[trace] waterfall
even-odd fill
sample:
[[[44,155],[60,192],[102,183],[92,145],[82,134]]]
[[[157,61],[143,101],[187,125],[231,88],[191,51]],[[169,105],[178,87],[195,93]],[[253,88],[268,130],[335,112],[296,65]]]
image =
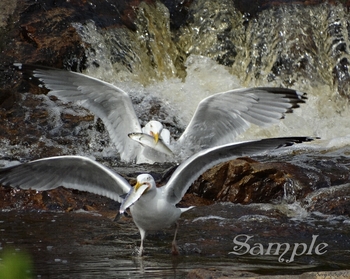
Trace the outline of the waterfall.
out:
[[[200,100],[212,94],[240,87],[263,86],[279,86],[292,88],[309,93],[307,103],[303,105],[279,124],[265,129],[253,127],[238,139],[247,139],[274,136],[301,135],[319,136],[324,139],[345,138],[350,134],[350,128],[347,122],[349,116],[348,103],[349,88],[347,64],[349,60],[348,15],[342,5],[323,4],[306,6],[294,4],[274,7],[260,11],[255,17],[242,13],[234,7],[232,1],[224,0],[209,1],[197,0],[189,8],[187,22],[177,29],[171,29],[169,12],[165,6],[159,2],[152,4],[141,3],[137,10],[135,24],[136,32],[124,27],[101,29],[92,21],[85,24],[78,23],[74,25],[87,46],[86,53],[88,58],[86,73],[113,83],[127,91],[138,105],[136,109],[143,123],[151,117],[165,122],[177,132],[181,132],[192,116]],[[162,103],[161,110],[152,114],[143,112],[149,108],[151,100]]]

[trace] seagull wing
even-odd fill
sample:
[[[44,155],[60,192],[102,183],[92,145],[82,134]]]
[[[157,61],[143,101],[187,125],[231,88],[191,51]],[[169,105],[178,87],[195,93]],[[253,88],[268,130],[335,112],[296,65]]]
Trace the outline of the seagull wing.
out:
[[[131,187],[127,181],[119,175],[113,172],[103,165],[85,157],[77,156],[58,156],[38,160],[18,165],[0,169],[0,183],[5,186],[17,187],[22,189],[47,190],[53,189],[62,186],[66,188],[84,191],[108,197],[121,203],[123,200],[120,196],[129,192]]]
[[[250,125],[250,123],[261,126],[277,123],[287,113],[298,107],[299,103],[303,103],[306,94],[291,89],[279,88],[262,88],[238,89],[216,94],[203,99],[198,106],[196,112],[182,135],[176,143],[176,147],[187,146],[197,146],[203,149],[232,142],[237,135],[245,131]]]
[[[306,141],[312,141],[314,138],[304,137],[286,137],[284,138],[272,138],[253,141],[234,143],[229,144],[204,150],[197,153],[189,158],[180,165],[173,174],[166,185],[162,188],[164,192],[163,193],[169,203],[175,204],[179,202],[187,191],[190,186],[203,172],[217,164],[234,159],[241,156],[247,156],[260,154],[266,151],[280,148],[285,146],[289,146],[295,143],[300,143]]]
[[[70,102],[79,101],[79,105],[89,110],[102,120],[108,131],[112,141],[120,154],[122,160],[127,161],[132,161],[140,151],[141,147],[132,140],[128,138],[128,134],[134,132],[141,132],[141,128],[130,98],[128,94],[119,88],[111,84],[88,76],[80,73],[39,66],[15,63],[14,65],[22,71],[31,73],[42,82],[43,82],[46,88],[50,89],[49,95],[53,95],[66,102]]]

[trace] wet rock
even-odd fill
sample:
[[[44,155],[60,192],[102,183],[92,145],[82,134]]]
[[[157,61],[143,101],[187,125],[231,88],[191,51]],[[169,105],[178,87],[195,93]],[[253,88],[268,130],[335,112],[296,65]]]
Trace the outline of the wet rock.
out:
[[[126,26],[127,28],[134,29],[135,10],[142,1],[133,1],[132,3],[128,1],[101,1],[93,0],[88,2],[76,0],[68,2],[64,0],[47,2],[31,2],[18,0],[16,1],[10,1],[11,5],[5,1],[1,1],[1,6],[7,9],[1,9],[0,27],[6,26],[6,29],[1,30],[4,47],[0,64],[16,62],[36,63],[53,66],[59,68],[68,68],[78,70],[84,67],[85,46],[72,24],[74,22],[79,22],[83,23],[90,20],[94,20],[99,28],[107,28],[111,26]],[[150,4],[155,1],[147,0]]]
[[[0,2],[0,36],[1,40],[0,47],[2,51],[2,55],[0,59],[0,65],[6,65],[14,62],[33,63],[60,68],[71,69],[81,71],[85,66],[85,48],[89,47],[81,39],[72,23],[85,23],[93,20],[98,28],[106,29],[114,27],[126,28],[132,31],[136,31],[135,21],[139,5],[144,2],[152,6],[156,1],[152,0],[124,1],[115,0],[109,1],[100,1],[96,0],[88,1],[82,1],[76,0],[68,2],[64,0],[44,2],[30,2],[22,0],[11,1],[5,0]],[[187,8],[192,1],[172,2],[174,1],[163,1],[169,10],[172,17],[172,26],[176,27],[186,22],[187,14]]]
[[[94,116],[88,113],[84,114],[77,114],[72,112],[68,113],[64,111],[60,112],[56,119],[50,114],[49,109],[42,106],[43,100],[32,95],[23,96],[21,93],[10,93],[4,90],[0,94],[0,118],[7,121],[0,121],[0,142],[9,144],[20,152],[28,148],[38,151],[36,152],[31,152],[29,160],[63,154],[62,147],[68,147],[80,141],[85,146],[87,146],[86,139],[81,132],[80,137],[76,131],[80,131],[83,123],[92,126],[94,125]],[[54,146],[47,143],[47,139],[51,139],[58,143]],[[8,154],[9,157],[16,156],[14,150],[12,154]]]
[[[282,200],[286,193],[286,185],[290,183],[293,178],[295,178],[296,167],[290,164],[282,163],[261,163],[248,158],[244,158],[235,160],[217,165],[210,170],[206,172],[198,178],[196,182],[191,186],[190,191],[203,198],[214,201],[225,201],[239,203],[266,202],[276,200]],[[307,193],[311,191],[310,187],[301,187],[295,189],[294,197],[299,198]]]
[[[310,211],[317,211],[325,214],[342,215],[350,216],[350,184],[346,184],[342,185],[319,190],[314,192],[307,196],[307,197],[303,202],[304,206]]]
[[[284,159],[279,162],[261,162],[248,158],[242,158],[223,163],[216,166],[201,175],[193,184],[184,198],[184,202],[190,199],[189,195],[194,195],[200,204],[219,201],[245,204],[252,203],[279,202],[283,201],[288,202],[301,201],[304,203],[309,203],[309,207],[328,214],[350,214],[348,209],[350,204],[349,195],[350,187],[347,186],[350,180],[346,158],[335,158],[331,160],[326,157],[315,158],[312,160],[307,159],[307,163],[298,165],[286,162]],[[312,197],[311,193],[316,193]]]

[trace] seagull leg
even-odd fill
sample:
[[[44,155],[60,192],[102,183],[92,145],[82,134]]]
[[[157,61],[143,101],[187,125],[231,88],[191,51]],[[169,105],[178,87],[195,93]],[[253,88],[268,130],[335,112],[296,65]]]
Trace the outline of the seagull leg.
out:
[[[138,252],[138,256],[142,257],[144,252],[143,243],[146,236],[146,231],[142,229],[139,228],[140,233],[141,237],[141,242],[140,247]]]
[[[179,255],[179,253],[176,243],[176,238],[179,225],[178,222],[175,223],[176,227],[173,241],[172,242],[172,255]]]

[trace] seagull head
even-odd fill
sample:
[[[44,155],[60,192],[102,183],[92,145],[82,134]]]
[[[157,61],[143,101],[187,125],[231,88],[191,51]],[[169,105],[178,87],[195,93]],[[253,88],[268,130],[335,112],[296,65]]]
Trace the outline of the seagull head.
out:
[[[154,179],[150,174],[141,174],[137,176],[137,181],[135,185],[134,186],[134,190],[135,192],[140,191],[142,191],[142,195],[144,193],[148,190],[152,189],[156,187]],[[144,186],[148,186],[144,189],[146,190],[142,190]]]
[[[140,199],[142,195],[146,193],[146,192],[156,188],[156,185],[154,179],[151,175],[147,174],[142,174],[137,176],[137,181],[135,185],[131,188],[129,192],[126,196],[121,205],[119,210],[120,214],[123,214],[126,209],[133,205],[136,201]]]
[[[159,137],[163,129],[163,125],[159,121],[153,120],[151,120],[145,125],[144,130],[145,133],[151,135],[154,139],[157,144]]]

